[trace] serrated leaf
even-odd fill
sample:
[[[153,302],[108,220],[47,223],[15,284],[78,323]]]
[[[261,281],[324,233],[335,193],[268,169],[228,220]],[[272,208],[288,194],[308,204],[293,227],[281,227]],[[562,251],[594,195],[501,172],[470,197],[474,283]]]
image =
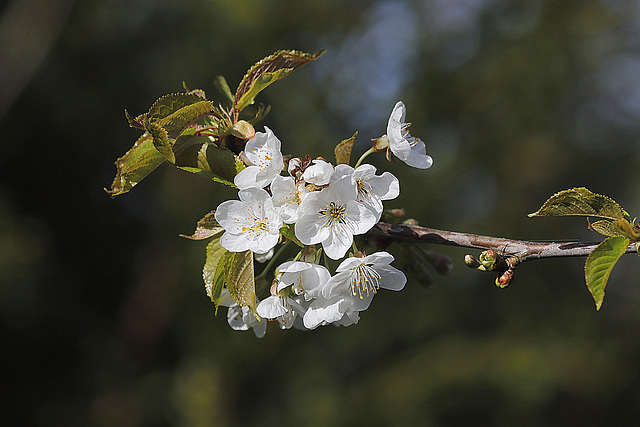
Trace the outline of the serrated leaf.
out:
[[[144,125],[143,123],[145,115],[138,116],[137,118],[133,118],[127,110],[125,108],[125,117],[126,117],[128,122],[129,122],[130,127],[136,128],[144,130]]]
[[[155,120],[154,123],[160,126],[167,131],[168,135],[173,138],[177,138],[184,129],[206,114],[210,112],[213,105],[211,101],[202,100],[180,108],[163,118]]]
[[[207,214],[202,219],[197,222],[196,228],[193,234],[189,236],[180,234],[180,236],[193,240],[201,240],[209,238],[223,232],[224,228],[215,220],[215,210]]]
[[[336,159],[337,164],[350,164],[350,158],[353,146],[356,138],[358,134],[357,130],[351,137],[339,143],[336,147],[334,151]]]
[[[130,150],[126,152],[123,156],[117,159],[115,163],[117,169],[117,173],[111,186],[111,190],[106,191],[113,196],[119,195],[128,192],[158,166],[163,163],[165,159],[155,147],[153,143],[153,139],[150,134],[144,133],[136,142]]]
[[[236,164],[237,164],[236,157],[229,149],[218,147],[212,144],[204,143],[201,145],[194,145],[187,148],[177,156],[176,164],[179,168],[192,173],[203,175],[211,179],[229,186],[234,186],[233,179],[237,173]]]
[[[150,108],[147,114],[147,119],[154,121],[162,119],[167,117],[184,107],[204,100],[196,93],[174,93],[163,96],[154,102],[154,103]]]
[[[226,266],[225,277],[225,285],[233,298],[239,305],[248,307],[255,312],[256,305],[255,282],[253,260],[253,253],[249,251],[233,253]]]
[[[234,102],[234,107],[238,112],[253,103],[255,96],[273,82],[278,80],[294,70],[321,56],[326,50],[321,50],[311,54],[295,51],[279,51],[263,59],[250,68],[243,78],[236,91]]]
[[[616,229],[613,224],[611,220],[600,220],[593,223],[590,223],[588,228],[602,235],[611,237],[612,236],[625,236],[621,232]]]
[[[158,125],[154,122],[151,122],[147,119],[145,119],[145,127],[147,131],[152,137],[153,145],[164,158],[172,163],[175,163],[175,155],[172,149],[172,144],[170,143],[168,135],[165,129]]]
[[[624,218],[629,219],[629,215],[613,200],[606,196],[594,193],[583,187],[560,191],[546,201],[538,211],[529,215],[530,217],[537,216],[559,216],[574,215],[598,217],[614,220]]]
[[[585,277],[587,286],[593,297],[596,305],[596,309],[599,310],[603,302],[604,296],[604,291],[611,272],[615,264],[621,256],[625,253],[630,242],[626,237],[615,236],[617,237],[609,237],[599,244],[589,255],[585,264]]]
[[[221,293],[223,286],[223,281],[224,277],[220,275],[216,275],[219,265],[228,253],[220,244],[220,236],[218,236],[210,241],[206,248],[206,260],[203,269],[203,278],[206,292],[210,299],[218,306]]]

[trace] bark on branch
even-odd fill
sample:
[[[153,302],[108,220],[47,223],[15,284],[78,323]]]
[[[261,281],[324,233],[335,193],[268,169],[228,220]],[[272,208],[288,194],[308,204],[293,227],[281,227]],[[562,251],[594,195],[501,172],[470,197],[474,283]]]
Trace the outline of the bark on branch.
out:
[[[418,226],[404,225],[397,225],[380,222],[366,234],[375,238],[385,238],[403,242],[420,243],[428,243],[486,250],[494,250],[505,258],[517,257],[516,264],[529,260],[545,258],[586,256],[601,242],[534,242],[448,231],[441,230]],[[626,253],[636,253],[636,244],[629,244]]]

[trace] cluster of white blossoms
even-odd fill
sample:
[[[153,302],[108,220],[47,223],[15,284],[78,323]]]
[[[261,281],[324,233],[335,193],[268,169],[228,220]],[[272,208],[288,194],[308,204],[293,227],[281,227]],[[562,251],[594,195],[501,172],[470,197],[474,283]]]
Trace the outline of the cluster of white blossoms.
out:
[[[215,211],[215,219],[225,231],[220,240],[220,245],[229,252],[252,251],[256,256],[270,257],[279,241],[281,229],[285,224],[292,225],[297,240],[305,246],[321,245],[323,253],[332,260],[341,260],[352,249],[350,255],[339,264],[334,275],[323,265],[297,260],[283,262],[276,269],[270,295],[258,303],[255,313],[235,303],[226,290],[218,303],[229,307],[228,322],[235,329],[244,330],[252,328],[257,336],[263,336],[266,329],[265,319],[277,320],[281,328],[311,329],[328,324],[347,326],[358,322],[360,312],[368,308],[378,289],[402,290],[407,280],[403,272],[390,265],[395,258],[384,250],[366,256],[355,248],[354,236],[365,234],[382,218],[384,201],[396,198],[400,193],[399,180],[388,171],[377,176],[375,166],[368,164],[357,164],[355,168],[345,164],[333,165],[320,158],[313,160],[293,158],[286,163],[281,152],[281,143],[271,130],[265,127],[265,132],[258,132],[244,147],[244,156],[250,164],[235,176],[234,183],[239,189],[239,199],[222,202]],[[432,160],[426,153],[425,144],[407,132],[404,103],[398,102],[394,108],[387,126],[387,135],[377,139],[378,151],[385,148],[410,166],[425,169],[431,166]]]

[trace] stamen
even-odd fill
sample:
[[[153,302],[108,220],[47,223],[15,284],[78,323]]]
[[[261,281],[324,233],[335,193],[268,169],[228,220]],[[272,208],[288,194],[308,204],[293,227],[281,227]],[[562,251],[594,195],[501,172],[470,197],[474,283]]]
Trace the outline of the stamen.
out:
[[[358,296],[362,300],[366,294],[367,299],[368,298],[376,294],[379,287],[379,280],[381,279],[381,275],[372,268],[366,264],[362,264],[352,270],[355,270],[352,279],[351,288],[353,296]]]

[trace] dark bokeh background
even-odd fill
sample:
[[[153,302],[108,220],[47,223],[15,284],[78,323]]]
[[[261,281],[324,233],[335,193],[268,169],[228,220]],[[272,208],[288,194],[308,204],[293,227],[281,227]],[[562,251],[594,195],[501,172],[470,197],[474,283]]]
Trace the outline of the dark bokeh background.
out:
[[[425,140],[436,164],[424,172],[374,159],[376,165],[399,176],[404,190],[395,203],[426,226],[523,239],[597,239],[581,218],[527,219],[554,192],[579,185],[612,196],[635,217],[640,205],[640,7],[635,1],[535,0],[317,1],[231,0],[12,0],[0,8],[0,322],[3,419],[10,424],[53,425],[450,425],[562,425],[637,424],[640,420],[640,267],[636,256],[625,257],[614,270],[602,311],[597,312],[583,281],[583,259],[536,261],[521,266],[510,289],[496,289],[492,276],[466,269],[461,261],[466,250],[433,247],[455,259],[454,271],[427,288],[412,279],[401,293],[381,292],[358,325],[347,328],[324,327],[313,332],[281,331],[272,323],[264,339],[229,329],[223,308],[216,318],[200,278],[205,244],[177,237],[192,231],[196,220],[236,193],[199,177],[163,166],[130,193],[113,199],[104,192],[116,172],[112,162],[132,145],[139,132],[128,127],[123,110],[139,115],[160,95],[182,90],[182,81],[215,97],[213,78],[222,73],[234,87],[251,64],[278,49],[329,50],[322,58],[268,88],[258,99],[274,108],[266,123],[283,142],[284,153],[331,156],[334,145],[359,130],[357,154],[367,149],[367,141],[384,133],[389,112],[399,98],[406,103],[413,134]]]

